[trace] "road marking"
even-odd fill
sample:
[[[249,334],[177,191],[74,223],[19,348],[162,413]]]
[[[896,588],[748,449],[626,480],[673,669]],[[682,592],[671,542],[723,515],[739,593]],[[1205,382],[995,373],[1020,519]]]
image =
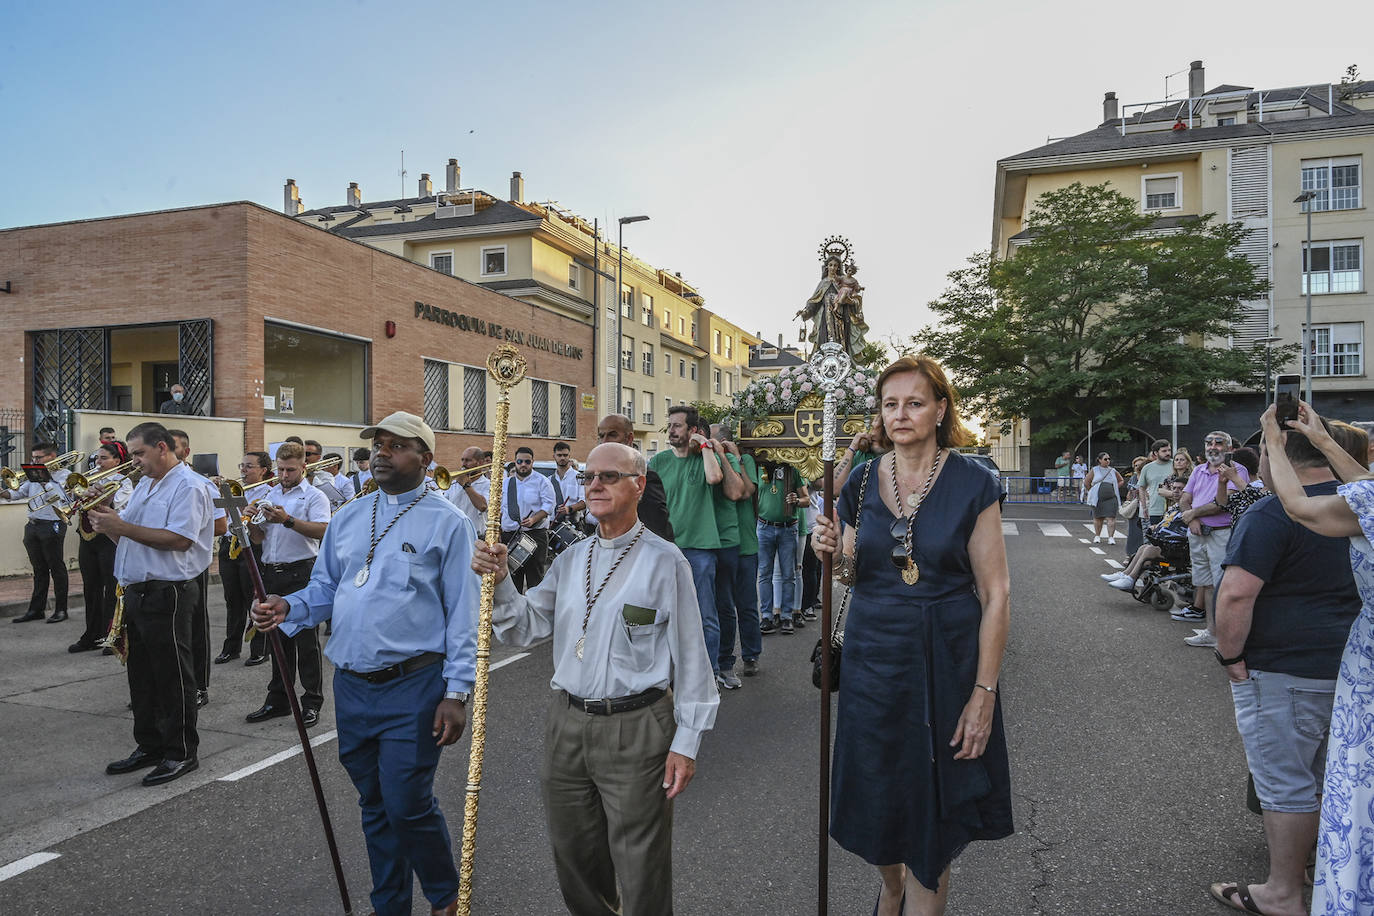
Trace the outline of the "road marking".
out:
[[[218,781],[229,782],[235,782],[269,767],[302,753],[303,749],[299,745],[273,755],[263,760],[219,778]],[[337,738],[337,731],[332,730],[312,739],[310,743],[312,748]]]
[[[1002,525],[1002,532],[1004,536],[1014,535],[1018,535],[1019,531],[1017,525],[1013,522],[1003,520]]]
[[[1123,564],[1115,560],[1108,559],[1104,562],[1116,569],[1124,569]]]
[[[49,852],[38,852],[0,867],[0,883],[50,861],[60,858],[60,854]]]
[[[1096,529],[1095,528],[1094,524],[1089,522],[1082,523],[1084,528],[1091,531]]]
[[[1098,555],[1105,555],[1105,551],[1099,548],[1094,546],[1090,546],[1090,551]]]
[[[498,662],[489,665],[489,671],[494,671],[504,666],[529,656],[528,652],[521,652],[513,655]]]
[[[1039,527],[1043,535],[1053,537],[1070,537],[1069,533],[1063,524],[1055,523],[1039,523]]]
[[[1078,538],[1079,542],[1083,544],[1089,544],[1091,543],[1090,539],[1086,538]]]

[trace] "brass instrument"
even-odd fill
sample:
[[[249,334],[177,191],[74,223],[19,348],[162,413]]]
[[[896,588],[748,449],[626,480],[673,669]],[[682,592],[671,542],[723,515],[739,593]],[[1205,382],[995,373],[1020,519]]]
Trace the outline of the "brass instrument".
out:
[[[251,524],[260,526],[266,523],[267,514],[270,510],[279,507],[267,499],[263,500],[254,504],[256,509],[252,517],[248,520]]]
[[[100,643],[101,647],[110,649],[123,665],[127,665],[128,651],[124,619],[124,587],[116,584],[116,603],[111,626],[106,638]]]
[[[110,499],[118,492],[126,480],[131,484],[136,483],[142,474],[142,469],[135,467],[130,470],[122,481],[106,481],[98,487],[87,487],[85,491],[68,506],[54,505],[54,510],[65,522],[70,523],[72,516],[79,516],[78,532],[83,539],[92,540],[97,533],[90,525],[85,513]]]
[[[17,490],[26,481],[26,477],[22,473],[6,467],[7,468],[0,468],[0,488],[8,490]]]
[[[452,484],[454,475],[444,466],[435,466],[433,473],[433,481],[436,487],[442,490],[446,490],[450,488]]]
[[[254,484],[243,485],[242,478],[235,480],[225,482],[225,485],[229,487],[232,495],[236,497],[242,496],[249,490],[260,487],[273,485],[278,482],[279,477],[273,476]]]
[[[86,457],[86,453],[78,450],[73,450],[60,455],[44,463],[44,466],[51,472],[56,472],[70,467],[74,467],[82,463]]]
[[[134,460],[129,460],[112,468],[87,475],[74,471],[70,472],[64,486],[69,492],[81,496],[89,489],[91,485],[111,475],[118,474],[128,474],[134,466]]]
[[[352,497],[347,500],[334,510],[334,514],[352,502],[366,495],[376,492],[378,488],[375,478],[369,478],[363,485],[360,491]]]

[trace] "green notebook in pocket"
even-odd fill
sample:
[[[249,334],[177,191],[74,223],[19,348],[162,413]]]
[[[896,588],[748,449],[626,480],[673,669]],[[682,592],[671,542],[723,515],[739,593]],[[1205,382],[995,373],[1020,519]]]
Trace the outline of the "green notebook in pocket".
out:
[[[641,626],[654,624],[657,616],[657,610],[626,603],[623,607],[622,614],[625,624],[632,626]]]

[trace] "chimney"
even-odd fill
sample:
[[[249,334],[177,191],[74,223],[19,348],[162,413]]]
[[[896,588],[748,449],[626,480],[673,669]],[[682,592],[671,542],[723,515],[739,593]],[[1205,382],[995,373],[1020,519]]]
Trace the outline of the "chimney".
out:
[[[1119,116],[1119,109],[1116,92],[1106,92],[1104,97],[1103,108],[1103,116],[1104,122],[1112,122],[1118,120]]]
[[[303,212],[304,208],[300,200],[299,190],[293,178],[287,178],[284,188],[284,195],[283,212],[290,216],[295,216]]]
[[[517,203],[524,203],[524,181],[521,172],[514,170],[510,182],[510,201]]]
[[[361,208],[361,192],[357,182],[350,182],[347,191],[347,205],[354,208]]]
[[[429,173],[422,173],[418,183],[418,197],[423,198],[433,196],[433,191],[431,177]]]
[[[458,190],[461,177],[461,171],[456,158],[449,158],[446,171],[446,191],[450,192],[454,192]]]
[[[1189,96],[1192,98],[1200,98],[1205,92],[1205,72],[1201,60],[1191,61],[1189,73]]]

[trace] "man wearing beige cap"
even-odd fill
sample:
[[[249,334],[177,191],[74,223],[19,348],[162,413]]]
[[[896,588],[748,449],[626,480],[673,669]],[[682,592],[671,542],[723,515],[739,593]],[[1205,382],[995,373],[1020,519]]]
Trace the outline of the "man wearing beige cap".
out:
[[[333,629],[325,653],[335,665],[334,694],[340,759],[358,791],[373,883],[371,902],[378,916],[411,914],[412,872],[435,914],[456,913],[459,881],[446,822],[432,791],[441,749],[457,741],[466,725],[466,704],[474,681],[478,580],[469,571],[476,534],[470,521],[448,501],[426,487],[425,470],[433,458],[434,432],[418,416],[398,411],[360,434],[372,442],[370,469],[380,490],[358,498],[337,512],[327,526],[309,584],[286,597],[272,595],[254,606],[253,621],[264,632],[278,625],[288,634],[332,619]]]

